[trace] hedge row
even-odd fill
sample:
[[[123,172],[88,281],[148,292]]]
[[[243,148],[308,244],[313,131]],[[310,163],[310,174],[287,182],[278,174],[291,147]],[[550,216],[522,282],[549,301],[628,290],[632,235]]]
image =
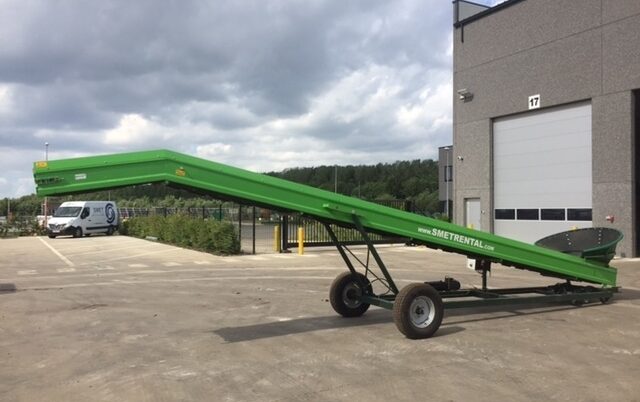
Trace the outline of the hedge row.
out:
[[[228,255],[240,253],[240,245],[236,231],[231,223],[212,220],[204,220],[190,217],[185,215],[171,215],[166,217],[162,216],[134,217],[124,221],[119,230],[121,234],[143,238],[149,236],[154,237],[163,242],[175,245],[212,253]]]
[[[9,237],[25,236],[42,235],[46,234],[46,230],[38,224],[38,222],[35,218],[29,217],[19,217],[14,219],[10,219],[9,222],[4,222],[0,223],[0,238]]]

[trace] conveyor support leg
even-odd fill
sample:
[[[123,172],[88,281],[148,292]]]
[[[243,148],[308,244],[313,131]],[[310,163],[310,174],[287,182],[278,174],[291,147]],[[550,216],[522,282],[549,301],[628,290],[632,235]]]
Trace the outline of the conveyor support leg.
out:
[[[370,252],[374,258],[379,268],[383,274],[391,291],[396,295],[400,292],[399,291],[395,284],[384,263],[378,253],[374,245],[370,239],[366,231],[363,227],[360,220],[357,215],[352,215],[353,220],[356,227],[362,236]]]

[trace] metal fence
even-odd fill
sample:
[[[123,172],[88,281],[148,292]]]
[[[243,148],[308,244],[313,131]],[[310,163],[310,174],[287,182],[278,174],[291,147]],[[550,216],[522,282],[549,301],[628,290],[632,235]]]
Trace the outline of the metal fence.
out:
[[[161,215],[165,216],[177,214],[185,215],[196,218],[222,220],[224,216],[229,216],[231,208],[226,208],[218,207],[212,208],[208,207],[188,208],[170,208],[158,207],[150,208],[128,207],[118,207],[119,213],[122,219],[139,216]]]
[[[246,253],[270,253],[276,251],[276,244],[285,251],[298,245],[298,228],[304,228],[305,234],[304,247],[325,246],[333,245],[324,225],[310,218],[303,217],[299,214],[283,214],[279,212],[263,208],[234,204],[225,203],[215,207],[170,208],[158,207],[149,208],[133,207],[118,207],[121,219],[158,215],[167,216],[177,214],[189,216],[193,218],[223,220],[233,224],[241,244],[241,249]],[[38,226],[42,226],[37,217],[26,216],[13,218],[11,223],[0,221],[0,236],[34,234],[38,233]],[[333,228],[339,239],[348,244],[364,244],[362,237],[355,229],[349,229],[335,226]],[[411,211],[412,207],[411,203],[401,200],[379,202],[384,205],[404,210]],[[371,234],[371,239],[377,243],[394,243],[405,242],[406,239],[387,237]]]
[[[179,214],[198,219],[213,219],[233,223],[241,243],[241,249],[246,253],[268,253],[274,251],[274,227],[281,222],[281,215],[277,213],[267,209],[236,204],[231,206],[208,207],[176,208],[155,207],[151,208],[129,207],[118,207],[121,219],[159,215],[164,216]]]
[[[304,233],[304,247],[319,247],[332,246],[334,244],[324,224],[313,219],[300,216],[289,216],[283,218],[282,229],[282,249],[294,248],[298,246],[298,229],[303,227]],[[345,245],[362,245],[366,244],[360,232],[353,228],[347,228],[336,225],[330,225],[337,238]],[[383,236],[378,234],[368,233],[371,243],[378,244],[407,243],[410,239],[398,237]]]
[[[181,214],[195,218],[223,220],[232,223],[235,227],[241,243],[241,249],[246,253],[270,253],[279,249],[285,252],[290,248],[295,248],[298,244],[298,228],[304,228],[304,247],[310,247],[333,246],[332,241],[324,225],[313,219],[297,214],[284,214],[268,209],[237,204],[231,206],[227,206],[188,208],[165,208],[161,207],[145,208],[119,207],[120,216],[124,219],[137,216],[166,215]],[[355,229],[347,228],[331,225],[338,238],[346,244],[352,245],[365,244],[361,234]],[[389,200],[378,202],[379,204],[406,211],[413,211],[413,204],[405,200]],[[405,243],[409,239],[370,234],[371,241],[378,244]],[[275,230],[278,225],[280,230]]]
[[[298,228],[304,228],[304,239],[303,243],[305,247],[317,247],[332,246],[333,243],[329,234],[323,224],[311,218],[304,217],[299,214],[285,215],[281,220],[281,238],[282,249],[286,251],[289,248],[293,248],[298,246]],[[353,228],[347,228],[336,225],[331,225],[332,230],[343,244],[348,245],[364,245],[365,243],[359,231]],[[405,238],[390,236],[384,236],[377,234],[369,234],[370,240],[376,244],[408,243],[409,239]],[[375,202],[378,204],[410,212],[413,212],[413,203],[406,200],[388,200]]]

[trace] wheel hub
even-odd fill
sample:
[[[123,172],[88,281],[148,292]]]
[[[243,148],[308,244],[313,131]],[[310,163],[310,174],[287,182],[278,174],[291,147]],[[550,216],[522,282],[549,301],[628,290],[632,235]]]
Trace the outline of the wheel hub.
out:
[[[356,283],[350,283],[343,289],[342,297],[344,304],[350,308],[356,308],[362,304],[360,300],[362,293],[360,289]]]
[[[424,328],[430,325],[433,321],[435,317],[435,308],[434,304],[432,300],[424,296],[417,296],[412,302],[409,310],[410,312],[410,319],[413,325],[420,328]]]

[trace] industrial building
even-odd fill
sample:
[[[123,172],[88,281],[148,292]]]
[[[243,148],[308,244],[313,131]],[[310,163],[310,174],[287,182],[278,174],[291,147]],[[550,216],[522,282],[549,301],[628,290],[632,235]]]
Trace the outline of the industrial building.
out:
[[[490,8],[462,0],[454,1],[454,62],[453,153],[452,157],[453,185],[452,205],[454,222],[531,243],[549,234],[580,227],[605,226],[621,230],[625,237],[617,250],[622,257],[638,256],[640,249],[640,214],[636,213],[640,175],[636,163],[640,155],[639,129],[640,125],[640,0],[510,0]]]

